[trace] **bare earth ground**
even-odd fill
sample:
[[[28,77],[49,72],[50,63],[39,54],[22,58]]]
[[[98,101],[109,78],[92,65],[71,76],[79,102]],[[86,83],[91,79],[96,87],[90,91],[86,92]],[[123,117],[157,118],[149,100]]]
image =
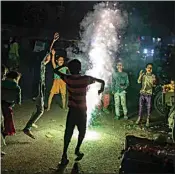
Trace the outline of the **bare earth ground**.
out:
[[[66,116],[67,112],[59,108],[58,104],[53,104],[51,110],[45,113],[42,117],[37,123],[39,127],[37,129],[33,128],[33,132],[36,136],[36,140],[31,139],[27,136],[21,131],[35,108],[35,102],[29,101],[25,101],[22,106],[15,108],[15,112],[14,116],[17,132],[15,136],[7,137],[6,142],[7,146],[1,148],[7,153],[1,160],[2,173],[9,173],[7,174],[16,173],[54,173],[59,161],[62,154],[63,142],[63,137],[64,133]],[[116,121],[113,120],[112,115],[108,115],[104,116],[101,116],[100,120],[101,126],[95,128],[91,128],[91,131],[98,133],[94,139],[88,130],[87,136],[82,147],[82,151],[86,154],[80,163],[81,167],[81,171],[85,173],[117,173],[120,165],[120,158],[119,160],[121,150],[122,150],[124,141],[127,134],[133,134],[137,136],[153,138],[153,135],[145,130],[143,130],[133,124],[133,120],[136,121],[136,115],[134,118],[127,121],[122,120]],[[76,145],[76,133],[71,142],[68,153],[70,161],[64,173],[70,173],[74,162],[74,149]],[[53,137],[49,137],[48,134],[52,136]]]

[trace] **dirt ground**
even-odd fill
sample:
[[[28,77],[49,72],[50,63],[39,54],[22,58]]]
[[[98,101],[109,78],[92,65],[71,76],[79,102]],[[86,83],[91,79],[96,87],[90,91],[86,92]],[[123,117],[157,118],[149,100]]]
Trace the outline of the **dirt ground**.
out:
[[[29,101],[25,101],[22,106],[15,108],[15,112],[14,116],[16,128],[17,132],[15,136],[7,137],[6,144],[7,142],[7,146],[1,148],[7,153],[1,160],[1,169],[2,173],[9,173],[7,174],[16,173],[54,173],[62,154],[63,142],[63,137],[64,133],[66,116],[67,112],[59,108],[58,104],[53,104],[51,110],[45,113],[41,119],[37,123],[39,127],[32,130],[36,137],[36,139],[34,140],[25,135],[21,130],[23,129],[25,124],[34,110],[35,108],[35,102]],[[137,136],[146,137],[152,138],[154,135],[143,129],[139,127],[134,125],[134,121],[136,120],[136,116],[131,119],[126,121],[124,120],[114,121],[113,117],[110,113],[109,115],[104,115],[99,117],[100,126],[91,128],[88,130],[86,138],[82,146],[82,150],[85,154],[84,158],[79,163],[81,166],[81,172],[88,173],[117,173],[120,166],[120,159],[119,159],[121,151],[124,146],[124,142],[126,134],[132,134]],[[70,162],[64,172],[67,173],[71,173],[72,168],[74,164],[74,149],[76,145],[76,139],[77,135],[76,130],[71,142],[68,153]]]

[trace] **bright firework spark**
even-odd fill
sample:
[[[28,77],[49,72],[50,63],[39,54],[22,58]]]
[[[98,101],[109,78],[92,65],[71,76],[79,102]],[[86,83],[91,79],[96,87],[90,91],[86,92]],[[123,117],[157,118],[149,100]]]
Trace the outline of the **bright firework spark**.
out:
[[[93,23],[93,32],[92,37],[91,35],[92,40],[89,51],[89,59],[92,65],[92,68],[87,71],[86,74],[99,78],[104,80],[106,84],[109,84],[111,78],[114,60],[114,53],[116,53],[118,49],[118,45],[120,44],[119,34],[119,30],[123,27],[123,19],[119,10],[112,8],[108,8],[109,4],[107,3],[108,4],[101,3],[94,8],[94,13],[96,17],[94,22]],[[97,92],[100,89],[99,84],[94,83],[96,84],[91,85],[88,91],[87,96],[87,104],[88,108],[87,112],[88,118],[88,123],[89,123],[91,116],[91,114],[100,101],[100,97]],[[97,7],[101,7],[100,9]]]
[[[96,141],[100,139],[101,139],[101,137],[99,133],[94,131],[88,130],[88,131],[85,136],[85,141],[90,141],[88,140],[92,141]],[[77,138],[79,133],[77,130],[75,130],[73,136]]]
[[[103,79],[108,86],[112,74],[114,59],[116,54],[120,43],[120,30],[124,27],[126,22],[125,15],[123,16],[121,12],[117,7],[117,3],[105,3],[100,3],[94,6],[94,12],[88,13],[81,23],[80,26],[83,31],[81,34],[81,40],[79,44],[79,48],[84,53],[80,55],[82,56],[73,55],[72,58],[77,58],[81,61],[83,66],[88,64],[91,66],[86,67],[86,74],[98,78]],[[100,85],[98,83],[94,83],[96,84],[90,85],[89,89],[87,93],[87,109],[88,107],[87,114],[88,118],[87,119],[89,124],[91,119],[91,115],[95,108],[99,103],[101,98],[98,94],[98,90],[100,89]],[[85,57],[84,58],[79,57]]]

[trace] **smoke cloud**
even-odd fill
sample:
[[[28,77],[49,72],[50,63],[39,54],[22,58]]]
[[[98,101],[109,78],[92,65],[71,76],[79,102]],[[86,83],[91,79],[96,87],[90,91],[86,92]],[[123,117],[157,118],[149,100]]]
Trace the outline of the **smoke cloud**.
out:
[[[81,29],[80,37],[80,41],[78,44],[79,49],[82,53],[76,54],[72,53],[71,47],[67,49],[67,53],[70,59],[74,58],[79,59],[82,63],[82,70],[85,74],[90,75],[94,77],[99,78],[104,80],[107,86],[109,85],[113,70],[113,67],[118,49],[120,44],[122,30],[124,29],[127,23],[127,17],[126,13],[122,13],[117,6],[117,4],[112,2],[110,3],[100,3],[95,5],[92,12],[90,12],[85,16],[80,25],[80,31]],[[89,87],[87,94],[87,105],[88,109],[87,112],[88,118],[88,122],[90,121],[91,115],[93,111],[100,101],[102,96],[98,96],[98,91],[100,88],[100,84],[96,83]]]

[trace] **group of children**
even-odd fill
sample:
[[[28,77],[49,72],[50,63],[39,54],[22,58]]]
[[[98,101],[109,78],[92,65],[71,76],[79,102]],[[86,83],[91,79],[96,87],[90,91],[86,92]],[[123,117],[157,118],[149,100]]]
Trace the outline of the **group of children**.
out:
[[[152,73],[153,65],[149,62],[146,66],[144,71],[142,70],[140,71],[139,76],[137,82],[142,85],[141,86],[139,100],[139,105],[138,118],[136,122],[136,124],[140,124],[142,120],[143,110],[144,104],[146,105],[147,109],[147,113],[146,126],[149,127],[150,119],[151,112],[153,89],[156,85],[156,78],[154,74]],[[117,72],[114,72],[112,78],[112,94],[114,95],[115,111],[115,119],[117,119],[117,120],[121,117],[120,108],[120,102],[123,109],[124,117],[124,119],[128,119],[127,111],[126,98],[126,90],[129,85],[129,82],[127,73],[123,72],[123,65],[121,61],[117,63]],[[163,92],[174,92],[174,80],[171,80],[170,84],[167,84],[163,86]]]
[[[66,126],[64,137],[64,144],[63,153],[61,161],[61,165],[67,165],[69,162],[67,155],[67,150],[72,137],[75,126],[77,126],[79,132],[77,145],[75,149],[75,155],[77,156],[77,160],[81,160],[84,155],[80,150],[81,145],[85,136],[86,130],[87,112],[86,97],[87,87],[91,84],[97,82],[101,84],[101,88],[99,89],[98,94],[100,94],[104,91],[105,83],[102,79],[98,79],[90,76],[80,74],[81,70],[81,62],[76,59],[72,60],[68,63],[67,68],[64,64],[64,58],[61,57],[55,58],[55,51],[56,50],[52,49],[53,45],[59,38],[59,34],[55,32],[54,38],[50,47],[49,53],[46,55],[41,63],[40,70],[40,77],[39,90],[38,95],[36,101],[36,111],[32,115],[23,130],[25,134],[34,139],[36,138],[31,131],[32,127],[36,127],[36,123],[39,118],[43,115],[44,111],[45,87],[45,74],[46,66],[51,60],[54,71],[54,79],[53,84],[48,101],[48,106],[47,111],[50,111],[52,99],[55,94],[61,93],[62,99],[63,108],[67,107],[66,106],[66,91],[68,91],[68,106],[69,110],[67,115]],[[3,123],[2,130],[2,138],[5,140],[6,135],[11,135],[15,134],[15,128],[13,120],[13,111],[12,107],[16,104],[21,104],[21,89],[18,83],[20,79],[21,74],[16,71],[11,71],[7,73],[6,67],[2,67],[2,80],[1,84],[2,94],[2,104],[1,102],[2,110]],[[117,72],[113,73],[112,80],[112,92],[114,96],[115,106],[115,111],[116,119],[119,119],[121,115],[120,112],[120,101],[123,108],[124,114],[124,118],[128,120],[128,112],[126,102],[126,90],[129,85],[129,79],[127,73],[123,71],[123,66],[122,62],[117,62]],[[143,105],[146,101],[147,109],[147,120],[146,125],[149,126],[150,115],[151,111],[151,101],[153,88],[156,84],[156,80],[155,75],[152,74],[152,64],[146,64],[145,72],[141,71],[139,75],[138,82],[142,84],[140,92],[139,105],[139,115],[136,123],[139,124],[142,118]]]
[[[61,92],[63,101],[63,108],[65,108],[65,98],[66,84],[69,96],[68,103],[69,110],[67,117],[65,133],[64,138],[64,145],[62,158],[60,164],[62,165],[66,165],[70,162],[67,157],[67,151],[75,126],[77,126],[79,131],[78,141],[75,150],[76,160],[80,160],[83,158],[84,154],[80,152],[80,147],[82,143],[85,136],[86,130],[86,125],[87,117],[86,112],[87,108],[86,103],[86,93],[88,85],[97,82],[101,83],[101,87],[98,92],[98,95],[104,91],[105,82],[103,80],[99,79],[89,76],[80,74],[81,70],[81,63],[79,60],[75,59],[69,62],[67,67],[64,66],[64,60],[61,58],[57,59],[58,66],[54,63],[55,56],[55,52],[52,48],[53,44],[59,38],[59,34],[55,33],[53,41],[50,48],[50,51],[45,57],[41,63],[41,69],[39,88],[39,92],[36,101],[36,112],[33,113],[23,130],[24,133],[34,139],[35,139],[34,135],[32,134],[31,129],[35,124],[38,119],[43,115],[44,111],[45,85],[45,67],[47,63],[49,63],[52,53],[52,63],[54,70],[54,80],[49,99],[48,111],[50,107],[53,95]],[[13,112],[12,107],[16,104],[21,104],[21,89],[18,84],[21,74],[15,71],[11,71],[6,75],[6,79],[2,78],[2,115],[3,119],[2,134],[2,138],[5,140],[6,135],[11,135],[15,134],[15,128],[13,120]],[[4,76],[7,69],[4,66]],[[65,73],[69,70],[70,74]]]

